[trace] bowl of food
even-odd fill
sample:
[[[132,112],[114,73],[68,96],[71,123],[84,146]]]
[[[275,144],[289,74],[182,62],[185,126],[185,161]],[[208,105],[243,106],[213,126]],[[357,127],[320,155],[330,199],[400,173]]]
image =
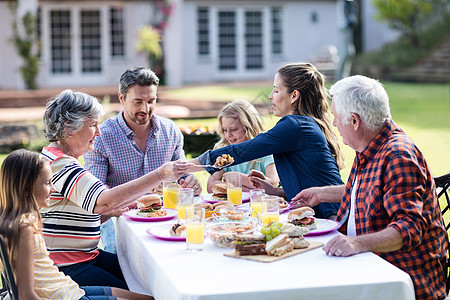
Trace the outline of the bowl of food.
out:
[[[214,244],[219,247],[225,248],[229,248],[233,247],[233,242],[237,234],[249,234],[253,233],[256,229],[257,222],[256,219],[249,218],[244,220],[219,220],[212,218],[207,220],[206,231],[207,235]]]

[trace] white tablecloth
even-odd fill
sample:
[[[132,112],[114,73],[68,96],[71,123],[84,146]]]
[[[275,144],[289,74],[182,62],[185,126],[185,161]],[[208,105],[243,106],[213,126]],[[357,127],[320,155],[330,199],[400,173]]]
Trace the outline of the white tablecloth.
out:
[[[136,222],[124,217],[119,217],[116,226],[117,247],[120,264],[128,285],[132,291],[153,295],[157,299],[243,299],[247,300],[276,299],[385,299],[400,300],[415,299],[412,281],[408,274],[372,253],[364,253],[349,257],[337,257],[327,256],[321,248],[271,263],[257,262],[223,256],[223,253],[232,250],[216,247],[209,239],[205,239],[204,250],[200,252],[187,252],[185,242],[165,241],[157,239],[146,233],[147,228],[167,223],[176,224],[176,219],[163,222]],[[333,232],[326,235],[306,238],[324,243],[338,233]]]

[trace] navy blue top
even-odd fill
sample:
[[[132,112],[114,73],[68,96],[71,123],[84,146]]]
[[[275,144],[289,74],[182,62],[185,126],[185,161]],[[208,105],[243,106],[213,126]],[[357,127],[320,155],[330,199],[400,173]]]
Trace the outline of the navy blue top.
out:
[[[235,159],[233,164],[237,164],[273,154],[276,167],[282,186],[289,200],[304,189],[317,186],[339,185],[343,184],[336,161],[332,154],[327,141],[317,122],[310,117],[295,115],[287,115],[280,119],[274,127],[266,133],[261,133],[253,139],[237,144],[233,144],[222,148],[205,152],[199,158],[200,164],[213,164],[218,156],[229,154]],[[322,203],[314,207],[316,218],[326,218],[337,213],[340,204],[334,203]],[[214,169],[207,169],[213,173]]]

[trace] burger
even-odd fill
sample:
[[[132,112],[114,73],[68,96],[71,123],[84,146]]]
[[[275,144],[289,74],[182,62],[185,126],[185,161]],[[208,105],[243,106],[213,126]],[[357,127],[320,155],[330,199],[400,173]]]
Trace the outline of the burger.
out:
[[[150,217],[151,213],[160,210],[162,206],[160,196],[156,194],[147,194],[149,195],[145,195],[138,199],[137,206],[139,210],[137,214],[140,216],[146,217]]]
[[[247,234],[238,234],[235,238],[234,245],[235,249],[235,253],[240,256],[247,255],[265,255],[266,253],[265,246],[266,248],[265,238],[263,235],[257,236],[259,235]]]
[[[318,229],[317,228],[317,223],[315,222],[315,218],[313,217],[315,213],[313,209],[309,207],[303,207],[292,210],[289,214],[288,217],[288,222],[294,225],[298,226],[302,226],[306,227],[310,230]]]
[[[219,201],[223,201],[227,200],[227,188],[226,183],[222,182],[218,183],[217,183],[212,186],[213,198],[214,200]]]

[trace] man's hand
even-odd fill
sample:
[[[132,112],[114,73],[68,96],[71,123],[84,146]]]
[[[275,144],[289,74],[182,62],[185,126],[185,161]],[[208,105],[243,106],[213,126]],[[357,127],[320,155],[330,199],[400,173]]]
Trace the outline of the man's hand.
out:
[[[184,179],[182,179],[181,178],[180,183],[183,188],[193,188],[194,192],[194,196],[199,196],[202,191],[202,189],[196,177],[191,174]]]
[[[340,234],[330,240],[323,248],[323,249],[327,255],[340,256],[344,257],[345,256],[350,256],[359,253],[368,251],[363,249],[361,241],[357,237],[351,236],[347,236]]]
[[[164,163],[162,166],[157,169],[161,181],[166,180],[176,180],[186,173],[188,173],[189,168],[193,166],[193,164],[192,163],[188,163],[180,160],[176,160],[178,161]]]
[[[308,206],[306,207],[313,207],[320,203],[320,200],[318,195],[319,191],[319,188],[313,187],[311,188],[305,189],[303,190],[294,197],[293,197],[291,202],[292,206],[292,209]]]

